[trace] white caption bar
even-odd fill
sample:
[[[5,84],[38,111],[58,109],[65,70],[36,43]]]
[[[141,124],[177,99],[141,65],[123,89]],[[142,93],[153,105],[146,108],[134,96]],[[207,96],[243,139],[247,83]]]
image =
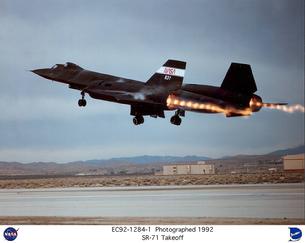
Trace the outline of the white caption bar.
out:
[[[3,226],[0,226],[0,242],[9,242],[4,237],[3,233],[9,228],[13,227],[18,233],[17,237],[11,242],[26,243],[38,243],[71,242],[75,243],[84,242],[108,242],[106,243],[129,242],[137,243],[144,242],[163,242],[208,243],[230,242],[239,243],[253,243],[264,242],[273,243],[304,242],[305,238],[304,234],[305,230],[305,225],[299,225],[295,226],[291,225],[235,225],[231,226],[227,225],[137,225],[96,226],[84,225],[83,226],[77,225],[73,226],[63,225],[52,225],[48,226],[44,225],[23,225]]]

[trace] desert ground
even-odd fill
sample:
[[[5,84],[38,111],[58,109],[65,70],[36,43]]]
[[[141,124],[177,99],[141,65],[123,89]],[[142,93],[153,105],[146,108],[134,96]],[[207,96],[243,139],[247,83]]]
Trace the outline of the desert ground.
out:
[[[45,176],[39,176],[15,177],[9,177],[0,179],[0,188],[3,189],[26,188],[47,188],[70,187],[97,187],[126,186],[155,186],[178,185],[176,186],[185,185],[204,185],[237,184],[249,184],[272,183],[297,183],[304,182],[304,173],[290,173],[281,172],[277,173],[264,173],[242,174],[225,174],[203,175],[176,175],[172,176],[152,175],[141,175],[119,176],[65,176],[59,177]]]

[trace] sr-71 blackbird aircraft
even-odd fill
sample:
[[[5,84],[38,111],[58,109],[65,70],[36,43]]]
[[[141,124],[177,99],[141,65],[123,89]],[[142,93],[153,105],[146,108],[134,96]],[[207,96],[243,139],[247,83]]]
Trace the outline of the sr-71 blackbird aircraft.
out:
[[[159,117],[165,118],[164,111],[171,110],[176,112],[170,120],[173,125],[181,125],[181,116],[185,117],[185,111],[205,113],[224,113],[226,117],[243,116],[248,116],[255,112],[259,111],[263,106],[274,105],[269,103],[263,103],[261,97],[254,94],[257,89],[250,65],[232,62],[220,87],[216,87],[207,85],[191,84],[182,85],[186,66],[186,62],[175,60],[167,60],[164,65],[145,82],[95,72],[84,69],[74,63],[68,62],[65,64],[57,64],[50,68],[32,70],[32,72],[45,78],[67,84],[72,89],[80,90],[81,97],[77,104],[82,107],[86,106],[85,93],[93,98],[115,102],[130,105],[131,109],[130,114],[134,117],[132,122],[136,125],[144,123],[144,116]],[[284,105],[282,102],[275,105]]]

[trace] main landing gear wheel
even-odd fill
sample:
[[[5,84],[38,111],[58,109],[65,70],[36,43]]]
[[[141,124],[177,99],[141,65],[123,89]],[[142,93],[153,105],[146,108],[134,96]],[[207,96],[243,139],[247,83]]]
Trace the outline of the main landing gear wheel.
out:
[[[84,100],[85,94],[83,90],[81,93],[82,98],[78,100],[78,104],[81,108],[82,106],[85,107],[87,103],[85,99]]]
[[[179,125],[181,124],[182,120],[178,115],[175,115],[171,117],[170,122],[174,125],[180,126]]]
[[[144,117],[140,115],[136,116],[133,118],[133,121],[134,125],[139,125],[144,123]]]

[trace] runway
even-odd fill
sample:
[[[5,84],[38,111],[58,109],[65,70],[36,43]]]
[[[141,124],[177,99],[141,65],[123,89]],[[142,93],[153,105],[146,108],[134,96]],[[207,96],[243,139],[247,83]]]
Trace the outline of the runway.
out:
[[[135,187],[87,188],[30,189],[4,189],[0,190],[0,216],[47,216],[70,217],[236,217],[259,218],[299,218],[304,219],[304,184],[272,184],[238,185],[189,186],[153,187]]]

